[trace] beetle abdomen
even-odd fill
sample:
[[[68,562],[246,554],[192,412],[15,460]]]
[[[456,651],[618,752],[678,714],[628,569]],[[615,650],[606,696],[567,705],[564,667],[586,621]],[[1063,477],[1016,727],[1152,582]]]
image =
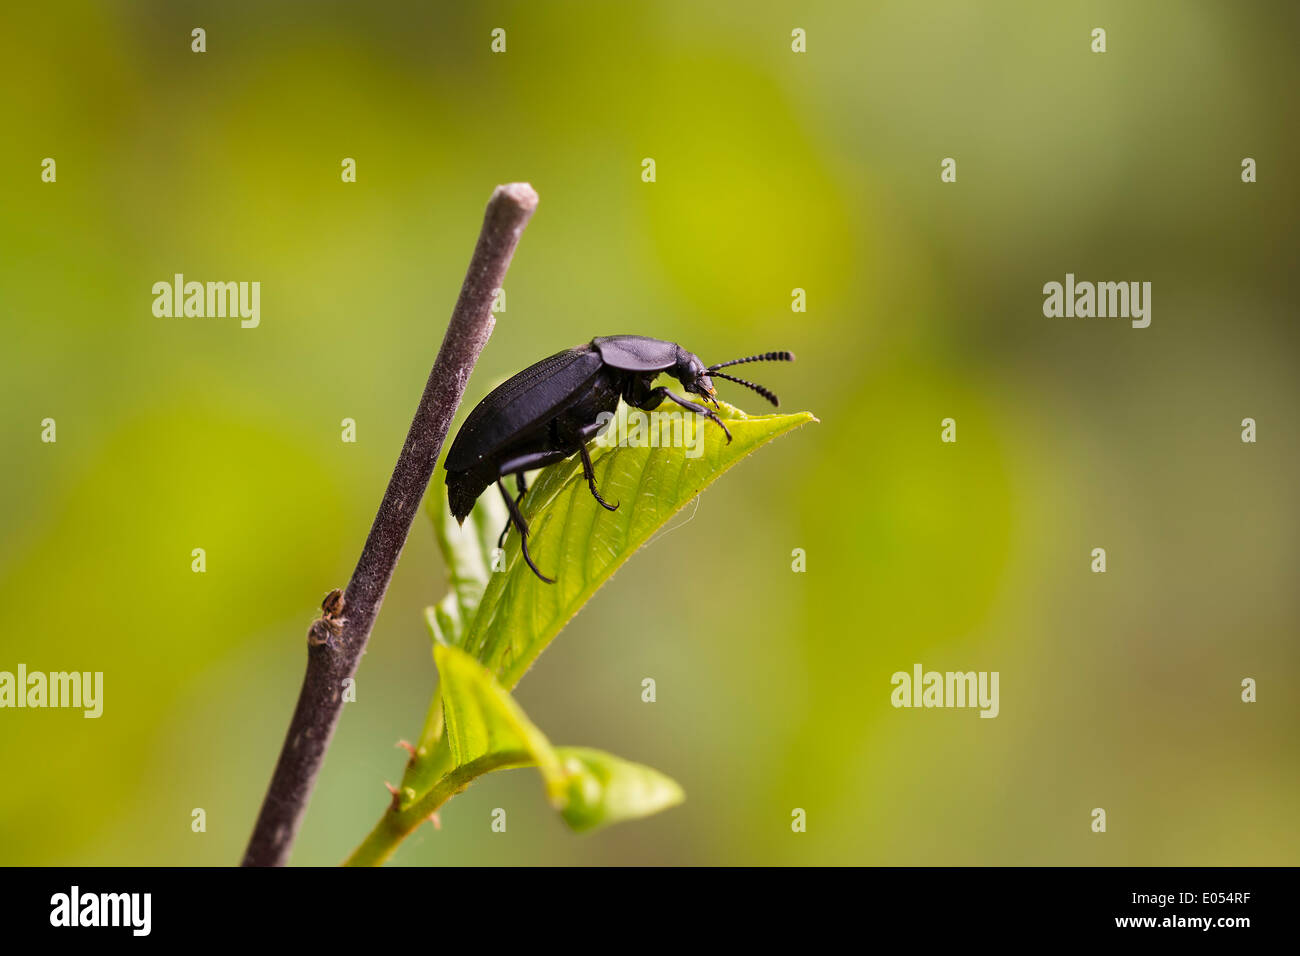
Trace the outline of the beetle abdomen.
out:
[[[528,367],[494,389],[474,408],[460,429],[446,458],[445,467],[449,473],[469,470],[478,462],[492,455],[524,433],[551,420],[583,394],[584,387],[602,368],[601,356],[589,345],[554,354]]]
[[[484,477],[475,471],[454,473],[448,472],[446,478],[448,504],[453,516],[458,522],[462,522],[472,509],[477,500],[492,479]]]

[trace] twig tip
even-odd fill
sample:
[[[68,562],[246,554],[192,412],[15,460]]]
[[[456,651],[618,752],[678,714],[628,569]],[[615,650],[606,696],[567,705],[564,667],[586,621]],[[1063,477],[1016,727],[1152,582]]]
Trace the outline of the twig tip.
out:
[[[508,200],[521,209],[531,212],[535,209],[539,201],[538,195],[530,183],[523,182],[517,182],[500,185],[493,192],[492,203],[502,199]]]

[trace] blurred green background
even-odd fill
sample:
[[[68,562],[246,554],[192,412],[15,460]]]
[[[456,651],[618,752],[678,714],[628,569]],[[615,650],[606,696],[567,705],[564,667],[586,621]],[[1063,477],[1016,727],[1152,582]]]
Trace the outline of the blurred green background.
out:
[[[428,373],[494,185],[529,180],[542,198],[507,279],[507,308],[469,386],[467,402],[533,360],[601,333],[637,332],[679,341],[710,361],[790,347],[801,361],[752,375],[823,420],[761,451],[704,496],[694,519],[654,542],[594,598],[518,687],[518,700],[555,743],[597,746],[669,773],[688,793],[682,808],[584,837],[571,835],[547,806],[535,772],[497,773],[477,783],[398,850],[397,863],[1288,864],[1300,863],[1297,617],[1296,242],[1300,14],[1293,3],[1021,3],[482,3],[176,3],[8,5],[0,15],[0,448],[0,669],[104,671],[104,717],[54,710],[0,711],[0,864],[232,864],[240,859],[299,688],[306,629],[323,594],[349,577]],[[421,610],[446,593],[443,570],[423,518],[409,540],[301,832],[293,862],[332,865],[362,839],[385,805],[436,679]],[[1001,716],[891,708],[889,676],[920,661],[928,669],[1001,671]],[[1044,318],[1041,285],[1065,276],[1153,282],[1152,324]],[[196,280],[260,280],[262,324],[153,317],[151,285],[179,271]],[[1108,549],[1109,573],[1089,573],[1091,548]],[[939,443],[943,417],[957,419],[958,444]],[[493,807],[508,808],[507,834],[489,831]],[[1091,808],[1108,810],[1108,833],[1090,832]],[[1238,699],[1246,676],[1259,680],[1258,704]],[[1239,181],[1245,156],[1258,160],[1259,183]],[[1239,441],[1245,416],[1258,420],[1258,444]],[[1108,30],[1108,53],[1089,52],[1095,26]],[[755,412],[760,400],[737,387],[726,397]],[[957,159],[957,183],[939,182],[942,158]],[[357,159],[358,183],[340,182],[342,158]],[[57,184],[40,182],[42,158],[57,159]],[[807,549],[808,572],[791,573],[791,549]],[[57,419],[57,444],[39,441],[44,417]],[[357,420],[357,444],[340,442],[342,418]],[[490,52],[492,28],[507,29],[507,53]],[[642,678],[657,679],[658,702],[641,703]],[[202,26],[208,52],[190,53],[190,29]],[[791,53],[792,28],[807,30],[807,54]],[[792,808],[807,810],[808,832],[791,833]],[[807,289],[808,312],[791,313],[793,288]],[[207,573],[191,573],[194,547],[207,549]],[[642,158],[656,159],[657,182],[641,182]],[[207,832],[190,832],[194,807],[206,809]]]

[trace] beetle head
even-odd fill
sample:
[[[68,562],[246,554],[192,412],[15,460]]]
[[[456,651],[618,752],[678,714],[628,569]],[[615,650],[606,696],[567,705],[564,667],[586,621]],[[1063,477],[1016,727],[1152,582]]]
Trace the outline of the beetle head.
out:
[[[699,357],[679,347],[678,361],[671,373],[682,385],[686,391],[700,396],[705,400],[717,404],[716,393],[707,368]]]
[[[674,374],[682,381],[687,390],[694,392],[717,404],[712,378],[716,377],[736,383],[755,391],[775,406],[779,407],[779,398],[764,386],[718,371],[723,368],[734,365],[765,361],[794,361],[795,356],[790,351],[775,351],[706,366],[694,355],[683,351],[683,355]]]

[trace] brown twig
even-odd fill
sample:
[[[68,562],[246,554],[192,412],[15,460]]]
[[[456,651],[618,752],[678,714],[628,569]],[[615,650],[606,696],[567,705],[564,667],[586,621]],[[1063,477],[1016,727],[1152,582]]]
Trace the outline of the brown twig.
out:
[[[515,183],[497,187],[488,203],[481,232],[446,333],[385,494],[343,598],[346,621],[338,635],[317,643],[309,640],[307,668],[300,694],[276,767],[243,860],[244,866],[278,866],[287,860],[343,706],[344,680],[354,676],[394,569],[469,378],[495,324],[491,307],[523,230],[537,206],[538,197],[529,184]]]

